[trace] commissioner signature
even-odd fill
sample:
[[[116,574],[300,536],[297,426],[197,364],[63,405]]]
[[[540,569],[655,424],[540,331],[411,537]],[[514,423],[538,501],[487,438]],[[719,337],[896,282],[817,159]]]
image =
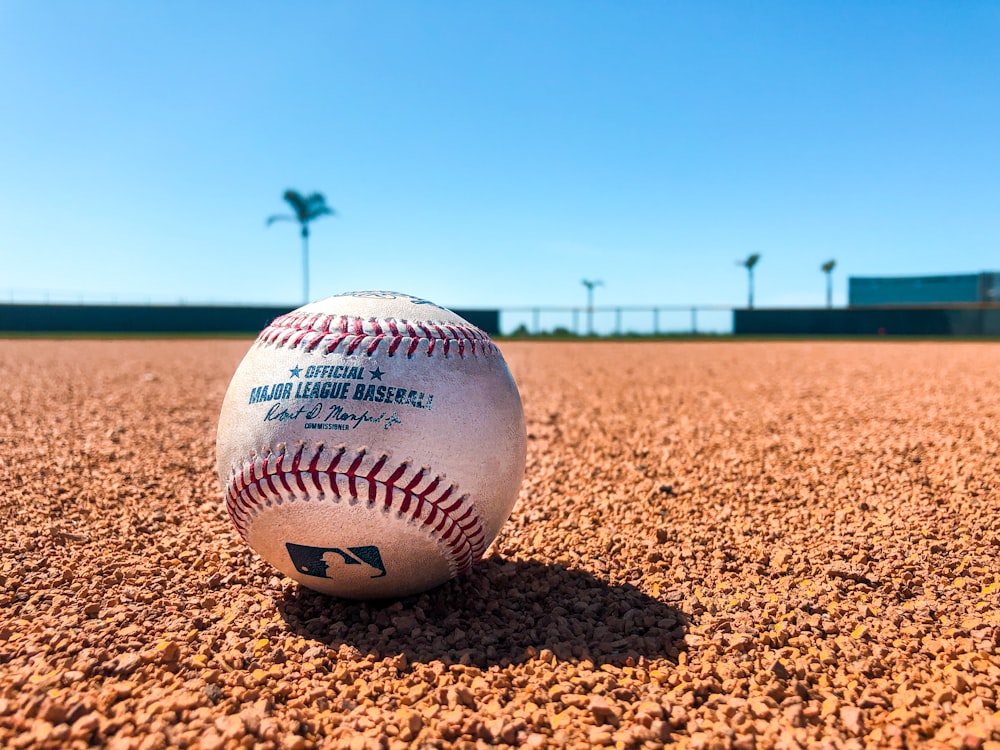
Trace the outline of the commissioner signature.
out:
[[[403,423],[396,412],[389,413],[385,411],[378,414],[373,414],[367,409],[360,413],[347,411],[341,405],[336,404],[325,407],[323,402],[318,402],[310,406],[304,405],[297,408],[290,408],[283,406],[280,402],[272,405],[264,416],[264,421],[277,421],[281,423],[295,421],[303,418],[307,421],[319,421],[325,423],[338,423],[343,424],[351,429],[356,429],[363,424],[380,424],[388,431],[392,426]]]

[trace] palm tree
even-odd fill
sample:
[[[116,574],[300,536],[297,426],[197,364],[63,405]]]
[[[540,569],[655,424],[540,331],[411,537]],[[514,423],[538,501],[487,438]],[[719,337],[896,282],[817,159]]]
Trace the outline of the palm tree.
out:
[[[756,253],[750,255],[746,260],[736,262],[746,268],[748,272],[749,281],[748,308],[752,310],[754,303],[754,268],[762,256]]]
[[[832,309],[832,272],[836,265],[836,261],[832,259],[822,264],[821,269],[826,275],[826,289],[827,307]]]
[[[298,221],[301,227],[303,264],[303,293],[304,303],[309,303],[308,243],[310,222],[324,215],[335,215],[334,211],[326,205],[324,196],[317,191],[305,197],[296,190],[288,189],[283,195],[284,200],[292,207],[295,215],[273,215],[267,219],[267,226],[279,221]]]

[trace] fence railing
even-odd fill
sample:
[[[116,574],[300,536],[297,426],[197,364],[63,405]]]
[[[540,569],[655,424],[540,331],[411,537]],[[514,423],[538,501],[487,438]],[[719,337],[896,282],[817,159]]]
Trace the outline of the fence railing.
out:
[[[523,332],[535,334],[566,332],[578,335],[613,335],[686,333],[690,334],[709,333],[732,333],[732,312],[736,307],[728,305],[700,304],[696,305],[608,305],[591,307],[583,306],[517,306],[500,308],[500,329],[505,334]]]

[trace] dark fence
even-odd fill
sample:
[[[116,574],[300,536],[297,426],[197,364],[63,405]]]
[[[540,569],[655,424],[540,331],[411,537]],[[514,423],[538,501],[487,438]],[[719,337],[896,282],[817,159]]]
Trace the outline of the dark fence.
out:
[[[256,334],[273,319],[290,311],[290,307],[189,306],[0,304],[0,332],[39,333],[215,334]],[[499,310],[455,310],[456,313],[491,335],[499,333]]]
[[[694,334],[705,333],[731,333],[731,316],[732,306],[712,304],[695,305],[607,305],[590,307],[582,306],[515,306],[501,308],[503,333],[526,333],[535,335],[563,331],[578,335],[630,335],[678,333]]]
[[[43,304],[0,304],[0,333],[143,334],[256,334],[276,317],[293,309],[288,307]],[[737,335],[853,336],[917,336],[1000,337],[1000,305],[957,305],[947,306],[816,308],[812,309],[732,309],[732,332]],[[728,316],[730,310],[721,306],[661,307],[571,308],[513,308],[503,310],[508,316],[513,312],[527,313],[526,326],[531,333],[541,333],[540,316],[564,314],[568,330],[583,334],[594,328],[593,318],[607,317],[606,326],[597,326],[602,335],[626,332],[622,316],[638,315],[637,326],[650,334],[672,330],[702,331],[698,314]],[[491,335],[500,334],[501,310],[492,309],[454,310],[457,314]],[[668,320],[667,313],[681,316],[676,320]]]
[[[735,335],[786,335],[819,336],[843,335],[858,336],[921,336],[1000,337],[1000,306],[967,305],[928,307],[862,307],[811,309],[738,309],[733,311],[733,330]]]

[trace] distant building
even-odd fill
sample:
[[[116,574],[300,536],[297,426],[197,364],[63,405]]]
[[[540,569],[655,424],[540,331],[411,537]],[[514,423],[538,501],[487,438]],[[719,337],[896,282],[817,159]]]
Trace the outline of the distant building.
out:
[[[917,305],[1000,303],[1000,272],[983,272],[975,274],[966,274],[912,277],[849,277],[848,306]]]

